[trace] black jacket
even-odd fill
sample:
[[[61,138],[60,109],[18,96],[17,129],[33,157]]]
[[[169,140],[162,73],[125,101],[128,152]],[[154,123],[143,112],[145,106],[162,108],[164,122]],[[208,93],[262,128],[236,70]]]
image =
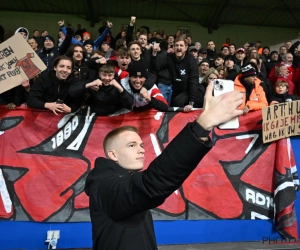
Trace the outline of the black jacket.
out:
[[[101,86],[98,91],[93,91],[95,90],[88,88],[86,90],[85,86],[87,82],[79,82],[75,84],[70,88],[69,92],[71,96],[75,98],[77,97],[81,97],[87,92],[90,94],[86,102],[96,114],[102,116],[112,114],[121,109],[124,108],[131,110],[133,103],[133,97],[124,89],[121,94],[114,86]]]
[[[67,51],[71,43],[72,39],[72,34],[71,33],[67,34],[60,48],[58,49],[59,48],[55,46],[51,49],[46,49],[44,46],[42,50],[37,53],[40,58],[44,63],[49,71],[52,70],[53,70],[53,64],[54,59],[61,55],[64,55]]]
[[[32,86],[29,92],[29,97],[27,101],[28,106],[33,108],[40,109],[45,109],[44,105],[47,102],[56,102],[59,98],[59,100],[63,100],[64,104],[70,107],[72,112],[78,110],[80,106],[80,102],[74,98],[69,95],[68,91],[71,85],[75,84],[78,80],[72,73],[66,81],[60,81],[56,76],[54,71],[44,71],[40,76],[35,82]]]
[[[300,98],[295,95],[291,95],[287,93],[283,94],[279,94],[275,93],[274,95],[270,96],[269,100],[268,100],[270,104],[273,101],[277,101],[278,103],[282,103],[287,102],[299,100],[299,99]]]
[[[162,204],[166,198],[182,185],[183,182],[196,167],[203,157],[207,154],[211,147],[211,141],[204,145],[192,132],[189,123],[169,144],[162,154],[152,161],[148,168],[144,171],[138,172],[131,174],[116,163],[111,160],[103,158],[97,158],[95,162],[95,167],[89,174],[86,181],[85,191],[89,198],[89,205],[92,224],[93,242],[93,249],[110,250],[152,250],[157,248],[153,225],[152,217],[149,210]]]
[[[188,95],[188,102],[195,102],[196,98],[197,90],[197,85],[199,81],[199,75],[197,61],[190,53],[186,53],[183,59],[177,59],[175,54],[168,54],[163,57],[159,57],[151,56],[151,66],[152,70],[159,71],[165,69],[169,69],[170,78],[174,95],[175,96],[183,92],[187,91]]]

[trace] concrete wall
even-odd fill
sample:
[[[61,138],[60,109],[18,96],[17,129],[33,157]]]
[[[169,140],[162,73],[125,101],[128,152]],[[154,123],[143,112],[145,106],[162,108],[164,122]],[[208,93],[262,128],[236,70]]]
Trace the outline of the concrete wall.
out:
[[[246,42],[254,42],[257,40],[261,40],[263,46],[267,45],[271,46],[283,44],[285,40],[291,40],[297,38],[299,30],[295,29],[267,27],[248,26],[228,25],[221,25],[218,30],[213,30],[212,34],[208,34],[208,30],[195,22],[183,22],[165,21],[147,20],[137,18],[136,25],[138,29],[141,25],[146,25],[151,28],[151,31],[164,29],[167,34],[174,34],[179,26],[189,27],[194,42],[200,41],[203,46],[206,46],[208,40],[214,40],[218,50],[221,46],[227,37],[231,38],[231,42],[235,43],[238,47],[242,46]],[[93,38],[95,38],[99,35],[97,31],[101,24],[104,18],[91,29],[89,22],[85,20],[85,17],[81,17],[74,15],[64,15],[52,14],[34,13],[16,12],[0,11],[0,23],[5,29],[5,38],[12,36],[18,27],[23,26],[30,30],[30,36],[35,28],[39,30],[45,29],[49,30],[49,34],[57,38],[57,32],[59,28],[57,22],[62,19],[71,24],[75,27],[79,23],[91,33]],[[120,18],[108,17],[104,19],[111,21],[114,25],[112,30],[114,37],[119,31],[120,27],[129,23],[131,17],[125,18]]]

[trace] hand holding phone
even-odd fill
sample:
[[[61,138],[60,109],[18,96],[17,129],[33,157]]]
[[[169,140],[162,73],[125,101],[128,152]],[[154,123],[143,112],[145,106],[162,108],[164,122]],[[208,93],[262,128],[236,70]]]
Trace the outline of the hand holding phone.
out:
[[[232,91],[234,91],[234,82],[230,80],[216,79],[215,79],[213,83],[214,85],[214,96],[219,96],[225,93]],[[225,123],[218,126],[219,129],[237,129],[239,126],[239,122],[238,117],[236,117],[231,120]],[[224,108],[226,108],[225,106]]]

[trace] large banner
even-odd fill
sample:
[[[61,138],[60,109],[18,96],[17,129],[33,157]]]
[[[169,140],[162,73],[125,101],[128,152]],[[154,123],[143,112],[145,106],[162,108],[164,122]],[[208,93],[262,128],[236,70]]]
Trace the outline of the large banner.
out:
[[[98,117],[87,108],[75,114],[57,116],[48,111],[26,110],[19,109],[10,111],[0,106],[0,219],[5,220],[48,222],[66,222],[89,221],[88,198],[83,191],[86,177],[97,157],[104,156],[102,142],[107,132],[114,128],[124,125],[133,125],[138,128],[146,149],[145,167],[159,154],[187,123],[192,121],[200,114],[200,110],[189,113],[169,112],[164,113],[153,110],[137,113],[133,112],[107,117]],[[151,210],[155,220],[173,220],[182,219],[189,220],[224,219],[274,219],[278,231],[285,236],[290,238],[298,236],[294,207],[295,193],[299,183],[293,154],[289,139],[283,139],[275,142],[263,144],[262,131],[262,113],[258,110],[240,118],[240,128],[233,130],[220,130],[216,128],[211,135],[214,146],[180,188],[173,193],[160,207]]]

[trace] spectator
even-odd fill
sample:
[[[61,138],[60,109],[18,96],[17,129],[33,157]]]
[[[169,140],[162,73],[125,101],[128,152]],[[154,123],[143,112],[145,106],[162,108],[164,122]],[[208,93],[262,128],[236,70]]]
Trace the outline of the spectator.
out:
[[[189,51],[196,60],[198,59],[198,52],[196,48],[194,47],[196,46],[190,46],[189,49]]]
[[[108,60],[116,60],[117,54],[117,52],[111,48],[110,43],[109,43],[105,41],[103,42],[102,42],[101,46],[101,50],[105,55],[105,59]]]
[[[172,91],[173,89],[172,97],[171,106],[176,107],[184,107],[184,111],[188,112],[192,109],[195,102],[196,96],[197,87],[198,79],[199,73],[198,75],[197,63],[196,59],[189,53],[187,53],[187,45],[186,41],[182,38],[175,39],[174,53],[168,55],[160,61],[156,60],[157,49],[155,46],[153,49],[153,55],[151,59],[153,70],[159,70],[168,69],[170,74],[170,78],[172,83]]]
[[[208,40],[207,47],[207,55],[206,57],[209,62],[210,66],[213,65],[214,60],[216,53],[215,48],[215,44],[211,39],[209,42]]]
[[[229,50],[229,54],[231,55],[235,55],[236,51],[236,47],[235,44],[231,43],[228,45]]]
[[[33,36],[36,40],[37,44],[38,42],[38,47],[39,49],[43,48],[43,37],[41,36],[40,35],[38,30],[34,30],[33,32]]]
[[[220,53],[218,53],[215,57],[214,63],[213,67],[216,68],[220,66],[224,65],[224,55]]]
[[[65,54],[68,49],[69,45],[71,44],[71,40],[73,35],[73,31],[72,29],[68,27],[67,30],[67,35],[63,42],[60,49],[59,49],[55,46],[55,42],[53,37],[48,35],[44,37],[44,43],[43,41],[44,46],[42,50],[40,51],[39,51],[38,55],[47,67],[48,70],[53,70],[53,66],[52,61],[53,63],[54,59],[61,55]],[[59,23],[61,24],[64,22],[60,21]]]
[[[60,48],[65,38],[65,37],[64,33],[60,30],[59,29],[58,36],[57,47]]]
[[[289,40],[285,42],[285,45],[287,52],[290,52],[290,47],[291,49],[292,44],[290,40]]]
[[[33,108],[40,109],[47,109],[51,110],[54,114],[63,113],[68,113],[75,112],[79,107],[78,101],[70,96],[68,90],[74,83],[78,81],[72,72],[73,64],[72,60],[66,56],[58,56],[53,62],[54,70],[48,71],[44,71],[31,87],[29,94],[28,102],[28,106]]]
[[[38,44],[35,37],[32,37],[28,39],[28,43],[34,51],[38,53]]]
[[[216,68],[216,69],[219,74],[219,79],[225,79],[227,76],[225,68],[225,66],[223,65]]]
[[[278,59],[281,63],[282,59],[282,56],[287,53],[287,48],[285,46],[281,46],[279,49],[279,59]]]
[[[281,78],[284,78],[289,84],[289,94],[297,94],[298,90],[298,86],[297,85],[299,77],[298,73],[298,69],[293,65],[293,56],[291,53],[287,53],[283,55],[282,56],[282,62],[276,65],[275,66],[270,72],[268,76],[269,76],[269,80],[274,84]],[[286,67],[281,67],[284,66]]]
[[[71,87],[69,91],[71,96],[74,98],[82,97],[86,91],[88,93],[88,97],[86,103],[91,107],[92,111],[101,116],[112,114],[121,109],[124,108],[131,110],[133,103],[133,98],[122,86],[119,82],[118,78],[115,74],[114,67],[112,63],[108,63],[100,67],[99,74],[99,78],[91,82],[87,83],[85,81],[76,83]]]
[[[143,110],[151,108],[161,111],[168,111],[168,104],[161,93],[156,85],[154,84],[151,89],[144,88],[144,84],[147,76],[147,72],[145,64],[141,61],[133,61],[129,66],[128,70],[129,72],[129,81],[125,82],[122,82],[123,86],[133,97],[133,106],[134,110]]]
[[[96,50],[97,50],[98,46],[104,41],[106,41],[107,37],[108,32],[109,34],[110,29],[113,25],[111,22],[107,21],[106,23],[106,27],[101,35],[95,40],[94,41],[94,45],[93,49]],[[82,33],[82,41],[79,41],[73,37],[72,40],[72,44],[79,44],[83,45],[86,40],[90,40],[91,38],[91,36],[89,32],[86,31]],[[66,36],[67,30],[66,32],[66,27],[64,27],[64,21],[63,21],[60,23],[61,29]]]
[[[195,45],[196,51],[197,49],[198,53],[201,48],[201,43],[200,42],[196,42]]]
[[[204,77],[209,69],[209,62],[205,57],[199,64],[199,83],[201,83]]]
[[[89,69],[86,65],[85,60],[87,53],[85,49],[82,45],[78,44],[74,45],[72,45],[66,53],[65,55],[72,59],[74,64],[73,71],[74,76],[80,80],[78,81],[82,81],[90,79],[90,80],[95,78],[95,76]]]
[[[188,45],[189,49],[191,46],[195,46],[194,45],[192,42],[192,37],[189,35],[187,35],[186,38]]]
[[[278,64],[279,60],[278,62],[278,52],[276,51],[272,51],[270,54],[270,61],[265,64],[267,74],[268,76],[270,72],[275,65]]]
[[[235,69],[234,68],[234,61],[235,57],[231,55],[227,55],[225,58],[224,62],[225,64],[227,75],[226,79],[229,80],[230,80],[234,81],[235,79],[238,74],[237,70]]]
[[[226,44],[224,47],[223,45],[221,49],[221,53],[225,58],[228,54],[229,56],[229,48]]]
[[[203,48],[200,49],[198,55],[199,53],[198,57],[199,55],[202,59],[207,58],[207,49]],[[199,62],[200,64],[200,61]]]
[[[281,103],[285,102],[289,102],[293,101],[300,100],[298,96],[288,94],[289,85],[288,82],[284,81],[285,80],[280,80],[275,83],[275,94],[270,97],[269,104],[272,105]]]
[[[91,39],[87,39],[89,40],[85,40],[83,43],[83,45],[87,53],[86,58],[87,59],[89,59],[91,56],[92,52],[93,52],[95,47],[94,45],[94,41]]]
[[[236,51],[235,57],[234,59],[235,65],[239,66],[237,68],[239,73],[241,66],[242,68],[245,63],[246,59],[246,50],[243,48],[238,48]]]
[[[15,34],[19,33],[23,36],[24,40],[25,38],[27,42],[29,34],[29,33],[27,29],[23,27],[18,28],[15,32]]]
[[[271,60],[270,55],[270,47],[266,46],[264,48],[263,46],[262,55],[260,58],[262,59],[262,60],[264,64],[267,62],[269,62]]]
[[[48,36],[48,31],[46,30],[42,30],[41,33],[42,38],[43,37]]]
[[[11,110],[17,108],[15,107],[19,106],[22,108],[27,108],[27,101],[29,96],[30,84],[30,80],[23,80],[22,84],[14,88],[14,97],[12,101],[6,105],[6,108]]]
[[[245,115],[250,111],[260,110],[264,107],[269,105],[268,104],[263,88],[260,85],[260,81],[257,77],[255,69],[249,64],[241,68],[242,73],[237,76],[234,81],[235,89],[236,90],[242,93],[243,93],[243,104],[238,109],[242,110],[244,115]]]

